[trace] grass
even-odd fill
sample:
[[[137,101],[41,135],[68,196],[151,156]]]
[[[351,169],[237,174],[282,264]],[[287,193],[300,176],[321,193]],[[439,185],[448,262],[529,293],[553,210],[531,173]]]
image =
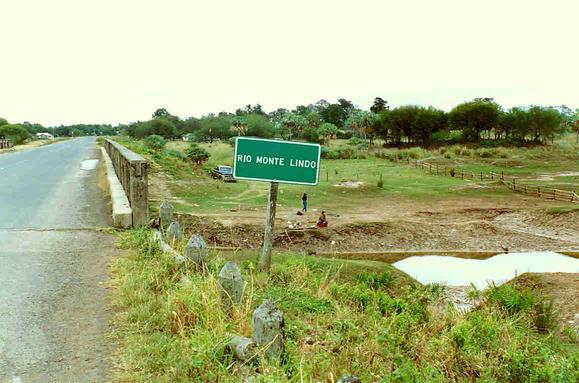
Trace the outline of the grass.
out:
[[[307,192],[311,203],[325,210],[346,212],[355,211],[362,204],[369,205],[378,204],[387,199],[408,198],[427,200],[442,198],[473,197],[486,197],[499,198],[511,196],[511,192],[500,186],[485,188],[483,192],[474,187],[475,182],[448,177],[433,177],[421,171],[399,163],[371,156],[367,158],[344,160],[321,160],[320,183],[315,187],[281,184],[277,203],[284,207],[292,207],[299,208],[302,193]],[[168,183],[172,196],[177,198],[172,204],[181,212],[204,212],[235,209],[240,210],[261,209],[266,205],[269,185],[265,183],[242,181],[235,183],[225,183],[211,179],[203,167],[195,167],[173,153],[183,151],[189,144],[184,142],[169,142],[165,152],[154,152],[146,149],[141,142],[123,138],[115,138],[131,149],[144,155],[158,166],[151,169],[151,173],[162,171],[169,176]],[[205,168],[209,168],[222,164],[231,165],[233,157],[233,148],[228,144],[218,142],[211,144],[201,144],[212,154]],[[402,151],[406,154],[394,154],[394,158],[420,158],[425,150],[413,148]],[[361,182],[361,186],[355,188],[336,186],[345,181]]]
[[[471,148],[457,145],[440,148],[436,151],[430,151],[431,155],[426,158],[428,162],[442,166],[459,168],[471,172],[482,172],[486,173],[493,172],[526,179],[521,182],[543,185],[570,190],[576,189],[579,184],[579,145],[576,144],[574,135],[566,135],[561,138],[551,145],[514,148]]]
[[[270,275],[259,272],[255,253],[249,252],[225,255],[217,253],[210,254],[208,273],[195,273],[188,265],[177,266],[171,256],[161,253],[150,239],[150,231],[141,229],[123,233],[122,246],[130,250],[130,256],[117,261],[114,268],[115,281],[118,286],[116,301],[122,309],[117,320],[121,330],[117,333],[122,345],[118,356],[118,380],[140,382],[239,382],[245,374],[257,374],[259,382],[302,382],[333,381],[345,374],[357,375],[364,382],[466,382],[470,381],[499,382],[576,382],[579,375],[579,356],[576,346],[567,348],[549,335],[548,306],[539,306],[540,300],[511,286],[491,288],[486,294],[485,304],[465,316],[446,308],[440,299],[445,292],[442,286],[421,286],[386,264],[322,259],[293,253],[276,254]],[[251,336],[251,313],[265,299],[273,300],[285,315],[285,363],[280,366],[261,360],[243,366],[234,360],[226,348],[227,332]],[[221,266],[233,258],[241,268],[245,284],[244,300],[230,319],[220,305],[217,276]]]

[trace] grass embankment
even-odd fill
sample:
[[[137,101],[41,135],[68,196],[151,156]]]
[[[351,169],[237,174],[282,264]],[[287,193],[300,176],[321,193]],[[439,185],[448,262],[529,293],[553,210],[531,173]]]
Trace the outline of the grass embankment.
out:
[[[488,290],[486,304],[463,316],[439,302],[444,290],[441,286],[419,286],[386,264],[321,259],[292,253],[274,256],[271,275],[258,272],[254,253],[229,254],[241,267],[245,283],[243,303],[229,320],[220,305],[216,276],[227,258],[221,254],[211,254],[207,274],[196,273],[186,266],[176,266],[172,256],[160,253],[147,230],[134,230],[123,235],[122,245],[131,249],[130,255],[116,262],[115,276],[118,287],[118,304],[125,309],[119,315],[121,347],[118,364],[120,381],[153,382],[238,382],[242,374],[259,372],[258,382],[334,382],[343,374],[355,374],[364,382],[462,382],[475,380],[489,382],[577,382],[579,359],[576,347],[566,351],[556,338],[549,335],[549,316],[544,304],[529,294],[508,285]],[[286,342],[285,363],[279,367],[260,360],[243,366],[226,351],[227,331],[250,336],[251,313],[265,299],[273,300],[284,313]]]
[[[307,192],[311,201],[315,201],[316,205],[326,210],[343,212],[355,211],[361,206],[377,206],[386,199],[406,198],[422,200],[468,197],[497,198],[510,197],[513,193],[498,185],[481,190],[473,186],[476,182],[448,177],[433,177],[420,170],[409,167],[405,162],[399,163],[367,155],[367,151],[360,151],[360,156],[368,158],[352,159],[322,159],[319,185],[312,187],[281,184],[277,203],[284,207],[299,207],[302,193]],[[131,149],[146,156],[156,164],[151,170],[151,174],[161,171],[169,177],[165,180],[170,191],[173,204],[179,212],[202,212],[235,209],[241,210],[256,208],[262,208],[266,205],[269,185],[265,183],[240,181],[236,183],[225,183],[211,179],[206,171],[182,159],[182,152],[188,143],[170,142],[165,152],[154,152],[145,148],[141,142],[124,138],[115,138]],[[233,148],[228,143],[201,144],[211,155],[206,167],[211,167],[221,164],[231,164],[233,157]],[[362,183],[357,187],[335,186],[347,181]],[[383,181],[383,187],[377,187],[381,177]],[[418,159],[422,155],[410,154]],[[398,152],[393,149],[387,149],[392,153]],[[394,158],[399,158],[398,154],[393,154]]]

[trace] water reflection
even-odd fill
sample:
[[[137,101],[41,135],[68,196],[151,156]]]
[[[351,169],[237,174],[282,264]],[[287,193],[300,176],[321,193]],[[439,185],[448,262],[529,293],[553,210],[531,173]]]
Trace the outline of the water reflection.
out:
[[[442,283],[452,286],[463,286],[473,284],[480,289],[485,288],[489,282],[502,283],[526,272],[568,272],[575,273],[579,272],[579,260],[568,256],[552,252],[534,252],[530,253],[518,253],[500,254],[484,260],[465,259],[448,256],[413,256],[392,264],[393,266],[405,272],[423,284],[432,283]]]

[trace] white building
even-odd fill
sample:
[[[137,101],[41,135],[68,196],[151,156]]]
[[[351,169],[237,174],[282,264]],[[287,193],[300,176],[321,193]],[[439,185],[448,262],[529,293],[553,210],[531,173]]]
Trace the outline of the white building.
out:
[[[44,139],[53,140],[54,138],[52,134],[48,133],[36,133],[36,138],[39,139]]]

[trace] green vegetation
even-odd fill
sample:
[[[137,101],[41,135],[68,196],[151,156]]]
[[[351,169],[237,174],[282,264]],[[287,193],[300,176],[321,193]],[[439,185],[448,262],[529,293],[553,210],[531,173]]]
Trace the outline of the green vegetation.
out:
[[[409,197],[421,199],[444,198],[462,196],[479,196],[482,191],[468,186],[474,182],[448,177],[434,177],[427,175],[422,171],[396,162],[400,158],[421,158],[429,152],[419,148],[405,150],[391,149],[384,149],[383,153],[393,156],[393,162],[372,156],[367,157],[368,151],[350,149],[359,154],[360,158],[346,161],[326,159],[322,163],[319,186],[306,189],[311,200],[316,206],[331,211],[354,211],[362,204],[381,204],[383,200]],[[169,152],[153,153],[146,149],[140,140],[120,139],[122,144],[154,161],[170,177],[167,181],[171,194],[180,200],[173,203],[180,212],[197,212],[264,207],[267,201],[268,185],[264,183],[250,182],[224,183],[213,179],[202,169],[196,167]],[[198,145],[211,153],[206,167],[232,164],[233,149],[229,144],[213,142],[215,143]],[[301,194],[305,191],[303,186],[285,184],[280,186],[278,202],[283,207],[299,207]],[[485,196],[499,198],[512,195],[510,191],[498,186],[485,189]],[[167,146],[172,151],[177,150],[182,151],[186,150],[188,142],[170,142]],[[360,182],[354,187],[343,186],[344,182]],[[382,177],[383,187],[378,187],[377,183]],[[337,147],[345,142],[336,142]],[[151,169],[153,177],[156,167]]]
[[[210,156],[209,152],[198,145],[199,144],[192,143],[185,153],[187,158],[188,159],[198,165],[199,165],[206,162]]]
[[[166,143],[165,139],[161,136],[157,135],[150,135],[143,140],[144,145],[148,148],[154,150],[159,151],[163,149],[165,147]]]
[[[331,139],[355,136],[370,140],[370,147],[377,138],[392,146],[413,145],[429,146],[452,143],[482,142],[488,145],[502,144],[517,145],[528,142],[544,143],[576,128],[578,112],[565,106],[549,107],[533,105],[504,110],[490,98],[477,99],[458,105],[448,113],[431,107],[407,105],[390,109],[385,100],[377,96],[369,111],[361,109],[346,99],[340,99],[334,105],[322,99],[314,104],[297,106],[294,110],[279,108],[266,114],[259,104],[238,109],[234,113],[222,112],[216,115],[211,113],[198,119],[193,117],[183,120],[162,108],[154,112],[151,120],[135,122],[123,128],[124,132],[133,138],[142,138],[154,134],[167,138],[188,137],[200,142],[212,142],[217,139],[224,140],[234,136],[254,136],[266,138],[278,137],[288,140],[299,140],[329,144]]]
[[[25,140],[29,138],[29,134],[27,130],[21,125],[17,124],[4,124],[0,126],[0,137],[4,137],[8,139],[15,145],[22,144]]]
[[[364,382],[465,382],[470,381],[499,382],[576,382],[579,375],[579,356],[576,346],[567,347],[549,334],[549,305],[525,291],[508,285],[490,288],[481,307],[462,315],[446,305],[442,299],[445,292],[442,286],[420,286],[386,264],[367,261],[345,261],[324,259],[289,253],[275,255],[271,275],[259,272],[255,253],[210,254],[209,271],[205,274],[196,273],[186,265],[177,267],[172,256],[160,252],[147,230],[133,230],[122,235],[122,245],[130,250],[128,257],[119,259],[114,268],[115,281],[118,286],[117,304],[122,308],[118,317],[120,345],[118,368],[118,380],[141,382],[239,382],[241,373],[255,372],[258,366],[252,362],[241,367],[226,349],[227,332],[251,336],[251,312],[266,299],[274,301],[284,313],[286,342],[285,363],[278,367],[259,359],[259,382],[335,381],[343,374],[356,374]],[[229,319],[220,305],[216,274],[227,260],[235,260],[241,268],[246,285],[243,303]]]
[[[521,182],[551,186],[569,190],[576,190],[578,175],[568,170],[577,168],[578,157],[572,135],[567,135],[553,145],[516,148],[484,148],[460,145],[456,145],[429,150],[417,147],[405,149],[375,147],[369,151],[364,140],[357,138],[347,140],[333,140],[329,147],[323,147],[322,154],[323,159],[320,174],[320,184],[314,188],[285,184],[280,186],[279,203],[284,207],[299,207],[300,196],[306,190],[315,205],[329,211],[355,211],[360,204],[379,205],[385,200],[400,198],[414,198],[421,199],[467,197],[494,198],[498,201],[502,198],[507,198],[513,194],[499,184],[489,184],[483,189],[475,187],[476,181],[447,177],[434,177],[410,166],[407,162],[421,159],[440,166],[474,172],[493,172],[522,177]],[[158,164],[169,177],[166,181],[172,195],[179,199],[175,203],[177,209],[184,212],[199,212],[235,209],[260,208],[266,205],[268,185],[258,182],[242,182],[227,184],[211,179],[206,172],[186,161],[186,153],[189,143],[180,141],[169,142],[164,152],[151,152],[139,141],[123,138],[119,141]],[[210,156],[206,164],[207,168],[219,165],[232,165],[233,148],[230,144],[216,142],[199,144]],[[360,183],[352,187],[344,186],[346,182]]]

